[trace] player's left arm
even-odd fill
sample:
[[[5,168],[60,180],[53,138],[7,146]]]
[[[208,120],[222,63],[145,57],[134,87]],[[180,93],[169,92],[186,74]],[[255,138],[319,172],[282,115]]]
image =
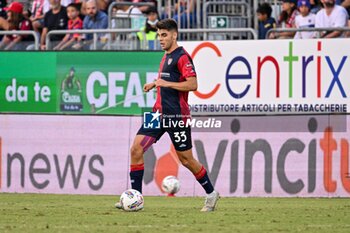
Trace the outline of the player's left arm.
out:
[[[155,83],[156,87],[166,87],[174,89],[180,91],[196,91],[198,86],[196,77],[187,77],[185,81],[181,82],[171,82],[160,79],[156,80]]]

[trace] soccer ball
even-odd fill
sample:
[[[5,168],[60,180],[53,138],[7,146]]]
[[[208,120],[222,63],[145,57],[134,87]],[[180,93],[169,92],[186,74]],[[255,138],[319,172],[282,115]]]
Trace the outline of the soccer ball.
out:
[[[172,195],[178,192],[180,188],[180,181],[174,176],[168,176],[164,178],[162,182],[162,190],[167,193]]]
[[[139,191],[132,189],[130,189],[123,192],[120,198],[120,203],[124,211],[138,211],[144,208],[144,200],[142,195]]]

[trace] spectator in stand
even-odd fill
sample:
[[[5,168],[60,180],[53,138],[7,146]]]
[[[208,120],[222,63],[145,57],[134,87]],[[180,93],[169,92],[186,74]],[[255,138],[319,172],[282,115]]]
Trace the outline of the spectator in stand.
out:
[[[278,27],[281,28],[294,28],[295,24],[295,18],[297,14],[297,0],[283,0],[282,9],[282,11],[279,17]],[[275,32],[270,34],[272,40],[273,39],[286,39],[293,38],[295,34],[295,32],[278,32],[280,33]]]
[[[114,1],[112,0],[96,0],[96,6],[98,10],[102,11],[107,14],[108,14],[108,9],[109,5]],[[86,8],[86,4],[87,0],[75,0],[75,3],[80,2],[82,2],[81,9],[81,13],[85,15],[87,15]]]
[[[321,5],[319,0],[310,0],[311,9],[310,10],[311,13],[315,14],[321,9],[322,9]]]
[[[7,16],[6,12],[4,8],[6,7],[7,3],[7,1],[5,0],[0,0],[0,17],[4,18],[8,17]]]
[[[46,47],[46,36],[49,31],[54,30],[65,30],[67,29],[67,25],[68,19],[66,9],[65,7],[61,5],[61,1],[59,0],[48,0],[50,1],[51,9],[45,14],[44,19],[44,26],[42,31],[41,40],[41,46],[40,44],[41,50],[51,49]],[[53,42],[52,43],[53,47],[59,43],[63,38],[65,36],[61,35],[52,35],[49,40]]]
[[[7,30],[8,27],[8,23],[6,19],[7,18],[7,14],[5,9],[7,4],[6,0],[1,0],[0,5],[0,30]]]
[[[149,3],[153,4],[153,5],[157,10],[157,1],[155,0],[134,0],[131,2],[138,3]],[[149,6],[142,6],[138,7],[141,12],[145,14],[148,12]]]
[[[335,0],[321,0],[322,4],[323,4],[324,8],[317,13],[316,18],[316,28],[335,27],[347,27],[348,21],[348,14],[344,7],[335,4]],[[344,32],[338,31],[326,31],[321,33],[321,38],[335,38],[342,37],[343,33]]]
[[[108,19],[107,14],[106,14],[102,11],[98,10],[96,0],[88,0],[86,3],[86,12],[87,14],[83,22],[83,28],[86,29],[106,29],[108,26]],[[86,37],[87,40],[91,40],[93,36],[92,34],[88,34]]]
[[[258,29],[258,38],[261,39],[266,39],[266,35],[268,31],[274,28],[276,28],[276,22],[274,18],[272,16],[271,18],[272,8],[269,3],[263,3],[259,5],[257,11],[257,17],[259,22]]]
[[[156,8],[154,7],[149,7],[148,11],[146,12],[147,18],[145,25],[137,34],[138,40],[140,41],[141,47],[146,39],[148,45],[148,49],[153,50],[157,49],[156,48],[157,36],[157,29],[156,24],[160,19],[159,20],[159,15]]]
[[[97,9],[106,13],[107,15],[108,13],[108,7],[110,3],[110,0],[98,0],[96,1],[97,7]]]
[[[85,4],[86,0],[61,0],[61,4],[64,6],[69,7],[67,6],[73,3],[78,7],[79,11],[79,15],[80,19],[82,19],[83,20],[86,14],[85,9]],[[44,0],[46,1],[48,0]]]
[[[117,7],[119,6],[114,5],[112,8],[111,15],[112,19],[111,20],[111,28],[117,28],[116,25],[117,25],[116,22],[117,20],[114,18],[112,17],[115,17],[119,8]]]
[[[31,23],[34,30],[36,32],[40,35],[40,30],[42,29],[44,22],[44,14],[47,12],[44,12],[44,2],[49,2],[46,0],[34,0],[32,3],[32,7],[31,12],[32,14],[30,18]]]
[[[183,0],[179,0],[177,4],[175,6],[175,14],[173,17],[174,20],[178,22],[180,28],[191,28],[195,26],[196,22],[196,11],[195,7],[196,1],[194,0],[188,0],[190,1]],[[180,14],[177,13],[180,12]],[[188,21],[189,18],[189,23]]]
[[[344,0],[341,5],[342,6],[347,10],[349,17],[350,15],[350,0]]]
[[[349,15],[350,15],[349,12],[350,14],[350,0],[344,0],[341,5],[342,6],[347,10]]]
[[[144,23],[143,18],[144,20],[142,12],[139,9],[139,8],[133,5],[119,5],[115,14],[115,17],[112,21],[112,28],[126,28],[139,29],[142,25]],[[118,0],[118,2],[127,2],[131,4],[132,0]],[[125,35],[119,35],[123,38],[124,38]],[[142,24],[138,20],[141,19]]]
[[[48,12],[51,9],[50,0],[44,0],[44,13]],[[76,0],[61,0],[61,5],[65,7],[67,7],[70,3],[75,2],[80,2]]]
[[[31,20],[33,29],[38,33],[40,33],[43,28],[44,24],[44,15],[51,9],[50,2],[49,0],[34,0],[32,3],[32,10],[31,8],[32,15],[30,19]],[[65,7],[67,6],[74,1],[74,0],[61,0],[61,5]]]
[[[119,5],[116,7],[116,11],[114,15],[114,18],[111,23],[112,28],[117,28],[124,29],[128,28],[135,29],[140,29],[144,23],[144,18],[142,13],[139,8],[133,5],[129,5],[133,2],[132,0],[117,0],[117,2],[123,2],[128,3],[130,4],[128,5]],[[136,36],[135,34],[121,33],[112,33],[112,40],[115,41],[120,41],[118,40],[126,41],[132,38],[135,40]]]
[[[20,30],[18,31],[27,30],[32,30],[30,21],[29,20],[24,18],[23,13],[23,5],[18,2],[14,2],[10,4],[8,8],[6,8],[7,14],[7,22],[5,30],[9,31],[14,30]],[[0,45],[0,49],[5,50],[21,50],[25,49],[28,45],[33,40],[32,36],[26,35],[17,35],[13,34],[15,35],[7,35],[3,37],[1,42]]]
[[[5,26],[5,25],[1,25],[5,22],[6,25],[6,21],[7,20],[5,20],[7,16],[6,12],[4,8],[5,8],[7,4],[6,0],[0,0],[0,31],[2,31],[4,26]],[[1,34],[0,36],[0,40],[2,40],[3,36]]]
[[[298,28],[314,28],[315,26],[315,14],[311,13],[310,14],[311,6],[309,0],[299,0],[298,3],[298,9],[300,14],[296,16],[295,23],[295,27]],[[295,35],[294,39],[307,39],[314,38],[318,35],[313,31],[306,31],[302,32],[298,31]]]
[[[347,12],[349,17],[350,17],[350,0],[344,0],[341,5],[342,6],[346,9]],[[350,37],[350,31],[346,31],[348,32],[345,32],[345,36],[348,37]],[[350,27],[350,19],[348,19],[348,27]]]
[[[121,5],[117,8],[119,8],[116,13],[117,16],[120,17],[127,17],[134,18],[138,17],[143,16],[142,13],[139,8],[132,5]],[[118,0],[118,2],[132,2],[132,0]]]
[[[83,23],[79,16],[80,13],[79,8],[75,3],[71,3],[71,4],[67,6],[67,15],[69,19],[68,22],[68,30],[73,30],[82,29],[83,27]],[[62,41],[53,49],[56,50],[63,50],[67,48],[71,50],[75,43],[75,42],[80,43],[81,39],[81,34],[66,34]]]
[[[86,8],[86,12],[87,14],[84,19],[83,24],[83,29],[106,29],[108,26],[108,18],[106,13],[97,9],[97,4],[96,0],[90,0],[85,3]],[[97,43],[97,49],[101,49],[106,41],[106,36],[107,35],[99,33],[98,36],[99,43]],[[93,41],[92,42],[93,36],[93,34],[86,34],[85,37],[85,49],[91,48],[90,45]],[[74,48],[79,49],[79,46],[74,46]]]

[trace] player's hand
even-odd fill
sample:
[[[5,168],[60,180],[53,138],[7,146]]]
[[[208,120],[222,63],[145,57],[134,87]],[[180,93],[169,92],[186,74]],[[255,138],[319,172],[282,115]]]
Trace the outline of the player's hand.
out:
[[[155,82],[156,87],[169,87],[169,82],[166,81],[162,79],[157,79]]]
[[[156,83],[148,83],[144,85],[143,90],[145,92],[147,92],[154,88],[155,84]]]

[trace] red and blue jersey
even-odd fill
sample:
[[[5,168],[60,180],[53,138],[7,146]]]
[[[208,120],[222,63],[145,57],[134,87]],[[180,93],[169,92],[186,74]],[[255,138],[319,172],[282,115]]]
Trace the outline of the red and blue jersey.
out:
[[[196,74],[192,59],[189,54],[185,51],[183,47],[179,47],[169,54],[165,53],[161,61],[158,75],[158,79],[163,79],[170,82],[181,82],[185,81],[188,77],[196,77]],[[190,112],[188,104],[188,91],[179,91],[171,88],[163,87],[157,87],[157,95],[156,102],[153,108],[153,111],[156,112],[157,110],[163,114],[172,115],[181,115],[185,118],[190,115]]]

